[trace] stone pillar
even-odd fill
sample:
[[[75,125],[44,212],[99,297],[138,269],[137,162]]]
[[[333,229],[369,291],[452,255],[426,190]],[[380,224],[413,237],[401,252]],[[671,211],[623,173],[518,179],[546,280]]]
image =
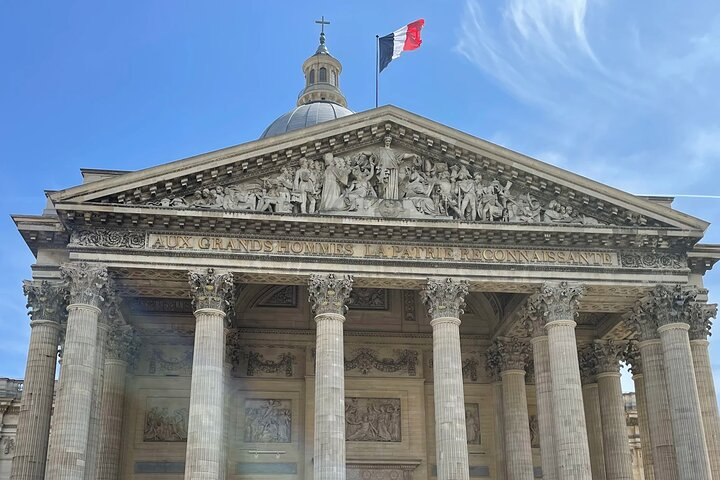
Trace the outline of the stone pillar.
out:
[[[646,390],[641,358],[637,343],[633,341],[626,352],[626,361],[630,366],[635,387],[635,391],[638,416],[638,424],[640,432],[640,442],[643,461],[643,471],[645,480],[654,480],[654,472],[652,450],[647,409],[647,403]]]
[[[603,444],[602,419],[600,407],[600,401],[596,376],[597,372],[597,361],[591,346],[585,346],[579,350],[579,357],[584,408],[591,464],[592,480],[606,480],[605,458]]]
[[[447,279],[429,279],[422,296],[428,310],[433,330],[433,374],[437,475],[438,480],[469,480],[469,462],[467,446],[461,352],[459,327],[468,289],[468,283]]]
[[[496,476],[497,480],[507,480],[507,472],[505,446],[504,440],[505,436],[504,425],[504,421],[503,394],[502,383],[499,378],[499,370],[492,375],[496,380],[493,385],[494,412],[495,438]]]
[[[625,323],[634,330],[639,341],[637,345],[643,367],[649,431],[652,450],[654,480],[678,480],[678,474],[670,412],[661,343],[658,337],[657,328],[657,321],[648,301],[644,299],[635,304],[631,312],[625,316]]]
[[[68,309],[68,317],[63,354],[62,373],[55,407],[52,433],[53,439],[50,449],[46,476],[46,480],[84,480],[91,412],[97,344],[98,318],[101,312],[101,305],[106,294],[108,278],[107,269],[103,266],[79,262],[67,264],[61,267],[61,273],[68,286],[70,293]]]
[[[225,333],[226,313],[233,304],[234,292],[232,273],[217,273],[211,268],[203,272],[190,272],[189,279],[196,322],[188,426],[188,435],[185,465],[185,480],[217,480],[222,470],[224,439],[224,377],[223,370],[225,355]]]
[[[116,321],[111,326],[107,340],[104,374],[103,378],[101,419],[99,439],[100,446],[95,479],[100,480],[118,480],[122,433],[126,377],[128,365],[134,362],[139,349],[139,340],[132,327],[121,321]]]
[[[713,480],[720,480],[720,419],[711,363],[708,349],[709,343],[707,339],[712,324],[711,319],[717,315],[717,305],[694,304],[690,319],[691,320],[689,333],[694,369],[696,377],[698,391],[712,476]]]
[[[540,295],[541,305],[546,323],[550,360],[551,379],[553,387],[553,407],[555,431],[555,442],[557,455],[556,462],[559,480],[591,480],[591,469],[581,385],[575,331],[578,301],[584,289],[581,285],[564,282],[548,282],[542,285]]]
[[[530,480],[534,479],[534,474],[525,381],[526,367],[529,357],[529,345],[515,338],[511,339],[495,339],[492,346],[488,349],[487,356],[490,371],[498,371],[502,381],[503,412],[505,441],[505,451],[512,452],[512,458],[507,464],[507,480]]]
[[[337,276],[333,273],[323,275],[312,275],[309,280],[309,290],[310,302],[315,315],[316,329],[315,403],[314,422],[314,480],[344,480],[346,476],[345,436],[344,349],[343,324],[345,320],[346,304],[351,291],[353,280],[351,276]]]
[[[531,338],[535,383],[537,409],[542,470],[544,480],[557,480],[556,454],[553,418],[552,382],[550,370],[550,360],[547,335],[539,306],[539,299],[538,295],[532,295],[528,300],[521,314],[526,327]]]
[[[691,306],[697,294],[697,289],[680,285],[671,288],[663,285],[659,285],[653,290],[651,300],[659,326],[658,331],[661,340],[674,442],[677,458],[679,480],[711,480],[710,463],[705,436],[699,397],[688,333],[690,320]]]
[[[87,460],[85,466],[85,480],[96,480],[100,447],[101,415],[104,380],[106,349],[108,336],[111,326],[119,314],[118,301],[114,293],[109,293],[104,303],[104,307],[98,322],[95,362],[95,369],[93,379],[93,389],[88,438]]]
[[[593,345],[594,352],[598,362],[597,380],[601,414],[606,476],[607,480],[633,480],[632,459],[628,444],[628,436],[624,405],[620,380],[620,360],[627,345],[623,343],[617,343],[612,341],[596,340]]]
[[[29,314],[31,318],[31,332],[24,384],[24,390],[18,419],[15,454],[12,461],[11,480],[40,480],[44,479],[49,435],[58,347],[61,327],[67,312],[65,307],[64,290],[60,285],[47,282],[28,282],[24,282],[23,289],[28,299]]]

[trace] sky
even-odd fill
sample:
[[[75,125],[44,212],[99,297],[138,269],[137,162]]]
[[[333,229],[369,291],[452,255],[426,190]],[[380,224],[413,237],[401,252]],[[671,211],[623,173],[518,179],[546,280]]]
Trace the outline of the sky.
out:
[[[0,375],[22,379],[30,329],[20,282],[29,277],[33,259],[10,218],[11,213],[40,214],[44,206],[44,191],[68,188],[81,182],[80,167],[135,170],[256,139],[271,121],[293,107],[303,83],[301,63],[316,50],[319,28],[313,21],[323,15],[332,23],[326,29],[328,48],[344,67],[340,82],[351,109],[361,111],[374,107],[375,34],[384,35],[418,18],[424,18],[423,46],[393,62],[381,75],[380,104],[394,105],[598,181],[637,194],[720,195],[717,179],[720,172],[720,9],[716,0],[635,2],[616,0],[554,0],[370,1],[359,2],[233,1],[195,2],[176,0],[105,2],[72,0],[20,2],[0,0],[0,163],[4,168],[0,186]],[[720,243],[720,199],[677,197],[673,207],[711,222],[703,243]],[[712,302],[720,301],[720,274],[712,271],[705,276]],[[717,385],[720,381],[720,339],[710,338]],[[625,377],[624,390],[633,388]]]

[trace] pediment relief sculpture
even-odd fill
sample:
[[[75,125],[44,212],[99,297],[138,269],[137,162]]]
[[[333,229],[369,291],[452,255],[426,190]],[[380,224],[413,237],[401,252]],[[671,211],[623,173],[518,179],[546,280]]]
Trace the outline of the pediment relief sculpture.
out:
[[[146,204],[161,207],[209,209],[294,214],[348,215],[393,218],[419,218],[456,219],[468,221],[597,225],[600,221],[577,211],[572,205],[556,200],[544,201],[512,182],[489,177],[472,166],[437,161],[392,147],[392,137],[386,135],[383,145],[339,156],[326,152],[320,161],[302,157],[296,165],[285,165],[277,173],[226,186],[217,185],[200,188],[190,195],[151,200]]]

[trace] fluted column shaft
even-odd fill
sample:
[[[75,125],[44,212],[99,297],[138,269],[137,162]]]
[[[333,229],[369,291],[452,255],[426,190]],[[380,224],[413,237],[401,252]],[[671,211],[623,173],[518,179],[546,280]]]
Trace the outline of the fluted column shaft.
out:
[[[530,441],[529,420],[527,402],[524,370],[506,370],[501,372],[503,390],[505,435],[505,450],[512,453],[512,458],[507,467],[508,480],[532,480],[534,476],[532,457],[532,449]]]
[[[678,479],[675,449],[673,442],[673,436],[663,358],[662,347],[659,339],[652,339],[639,342],[638,346],[642,360],[645,383],[645,388],[650,438],[652,449],[653,467],[655,480],[674,480]]]
[[[504,423],[503,386],[501,381],[493,382],[494,418],[495,430],[496,476],[497,480],[507,480],[507,467],[505,445],[504,441],[505,435]]]
[[[709,342],[704,339],[694,339],[690,341],[699,397],[711,470],[713,480],[720,480],[720,419],[711,363],[708,350]]]
[[[102,392],[101,411],[100,446],[96,471],[96,480],[117,480],[119,464],[121,443],[127,367],[127,361],[108,357],[105,361]]]
[[[550,370],[550,362],[547,335],[542,335],[532,338],[534,372],[538,421],[539,428],[542,469],[544,480],[557,480],[556,457],[552,406],[552,382]]]
[[[195,311],[196,324],[194,346],[189,413],[185,474],[185,480],[215,480],[220,477],[223,441],[223,415],[224,389],[223,368],[225,343],[224,334],[225,313],[219,309],[203,308]]]
[[[600,408],[602,419],[603,445],[605,461],[606,476],[607,480],[632,480],[632,461],[628,444],[627,427],[619,372],[599,372],[597,377]]]
[[[345,418],[344,395],[344,339],[343,328],[344,316],[337,314],[323,314],[315,317],[316,325],[316,361],[315,384],[315,439],[314,443],[315,455],[315,478],[319,480],[345,479]]]
[[[575,320],[557,320],[547,323],[553,393],[553,409],[555,420],[555,438],[557,453],[558,478],[562,480],[591,480],[590,458],[584,412],[575,333]]]
[[[316,331],[314,438],[314,450],[313,467],[315,480],[346,480],[345,412],[344,351],[344,340],[343,325],[345,320],[346,304],[352,288],[352,276],[312,275],[309,280],[309,291],[311,305],[315,313]]]
[[[63,368],[54,415],[53,432],[53,440],[50,450],[47,480],[84,480],[87,446],[95,371],[97,327],[100,310],[97,306],[82,304],[70,304],[68,308],[68,318],[63,355]]]
[[[688,333],[689,325],[681,322],[662,325],[658,329],[661,339],[667,383],[674,442],[677,456],[678,473],[681,480],[711,480],[710,465],[706,443],[691,349]]]
[[[467,444],[461,350],[459,328],[464,299],[467,294],[467,284],[449,279],[439,280],[430,279],[423,295],[424,300],[428,307],[433,331],[433,388],[434,396],[437,475],[438,480],[469,480],[469,462]]]
[[[645,386],[644,374],[640,373],[635,373],[632,377],[634,382],[638,417],[638,423],[640,431],[640,442],[643,461],[643,472],[646,480],[654,480],[653,457],[650,437],[649,422],[647,410],[647,400]]]
[[[95,359],[95,371],[93,377],[93,388],[88,437],[88,444],[85,468],[85,480],[96,480],[96,476],[98,465],[98,457],[100,446],[101,415],[105,360],[105,356],[107,337],[108,331],[110,327],[107,321],[103,321],[102,317],[98,324]]]
[[[13,459],[11,480],[40,480],[44,479],[50,426],[59,336],[61,328],[57,321],[37,319],[31,322],[31,334],[24,383],[24,388],[18,421],[15,455]]]
[[[598,389],[598,385],[594,379],[591,383],[586,383],[582,385],[583,399],[590,455],[592,478],[594,480],[606,480],[605,458],[604,455],[603,442],[602,421]]]

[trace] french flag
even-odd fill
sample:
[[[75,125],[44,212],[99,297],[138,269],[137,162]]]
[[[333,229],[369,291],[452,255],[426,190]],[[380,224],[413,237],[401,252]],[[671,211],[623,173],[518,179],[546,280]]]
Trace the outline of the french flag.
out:
[[[422,44],[421,35],[421,31],[425,23],[424,19],[419,19],[399,29],[388,35],[379,38],[379,72],[386,68],[392,60],[397,58],[405,51],[415,50]]]

